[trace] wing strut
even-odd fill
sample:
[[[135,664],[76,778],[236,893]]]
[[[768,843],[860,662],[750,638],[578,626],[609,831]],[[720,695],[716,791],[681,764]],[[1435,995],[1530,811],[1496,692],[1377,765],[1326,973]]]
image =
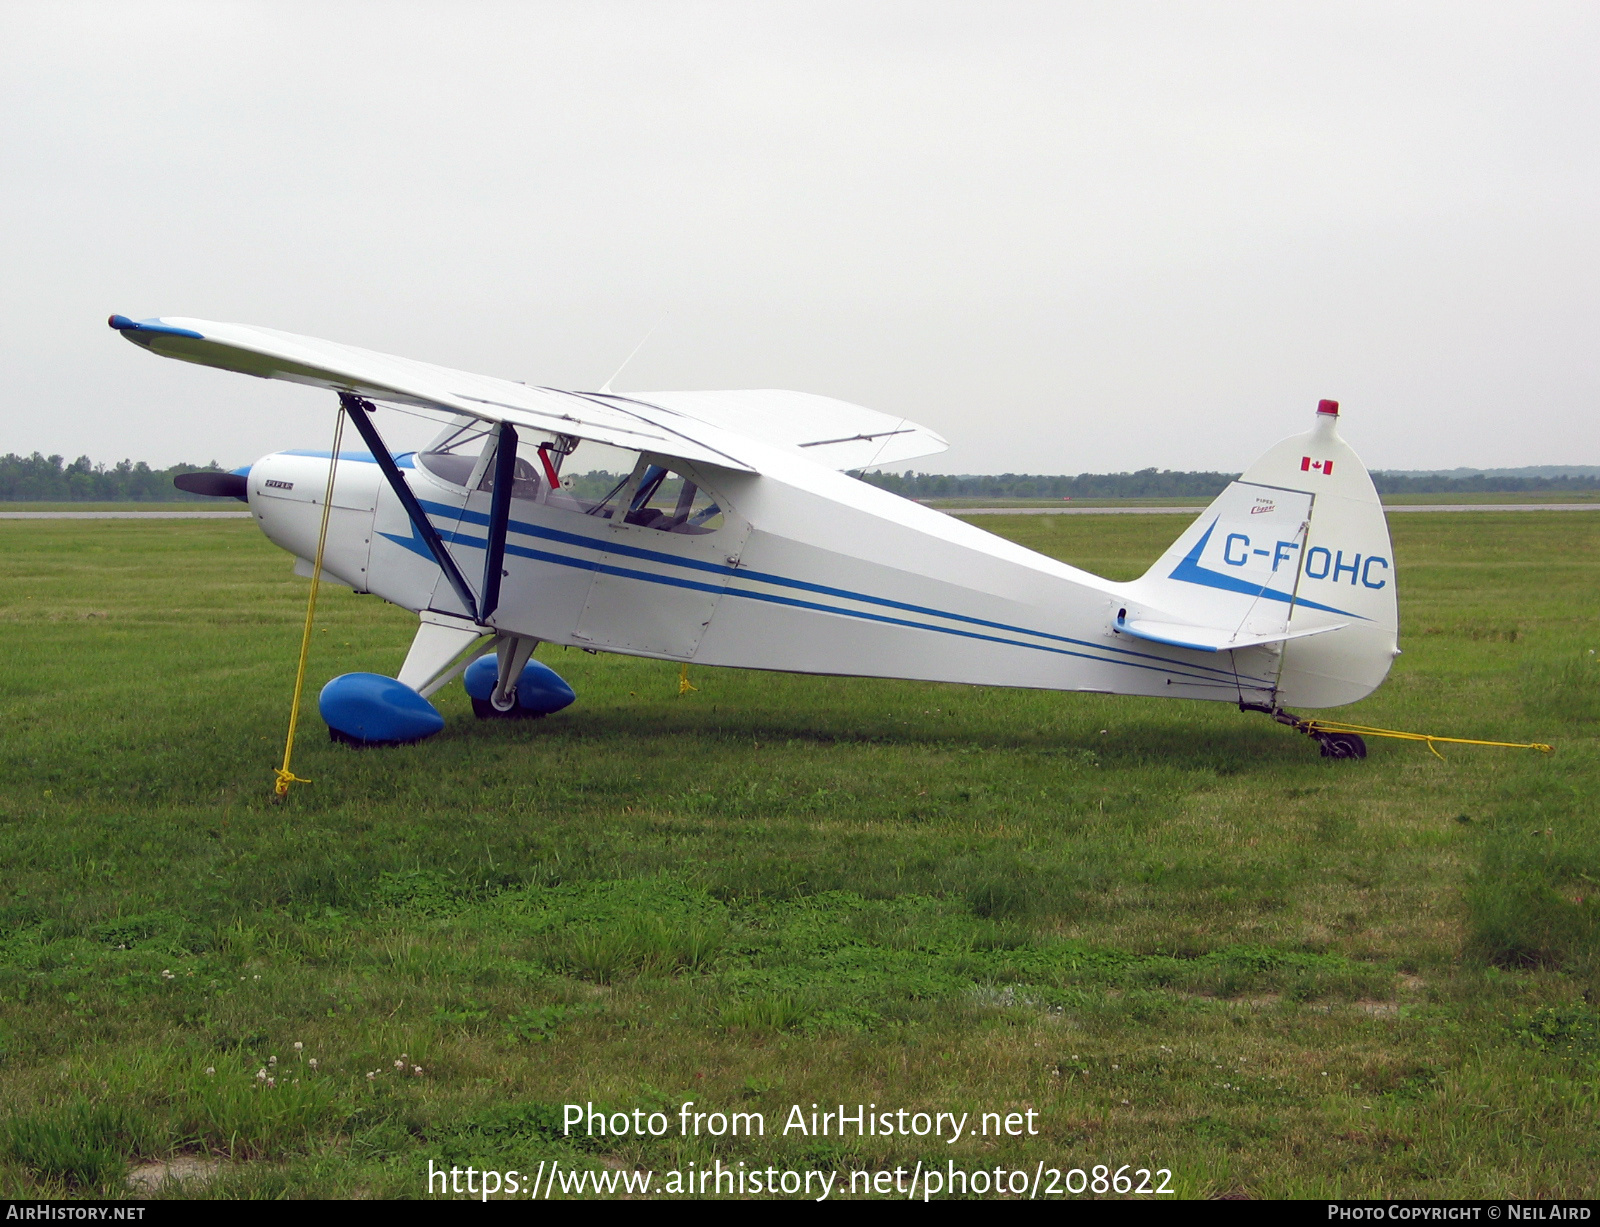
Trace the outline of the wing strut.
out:
[[[478,621],[483,622],[493,614],[498,607],[513,485],[518,441],[516,430],[509,422],[500,422],[496,444],[494,484],[492,493],[484,574],[481,589],[481,605],[478,611]]]
[[[469,615],[478,621],[482,621],[477,600],[447,548],[410,489],[369,415],[373,408],[370,402],[351,393],[341,392],[340,399],[391,487],[403,506],[415,530],[427,546]],[[499,555],[503,557],[506,526],[502,521],[499,538]],[[495,496],[497,506],[502,486],[498,481]],[[502,484],[509,495],[509,480]],[[490,554],[495,555],[491,538]],[[498,578],[498,564],[494,571]]]

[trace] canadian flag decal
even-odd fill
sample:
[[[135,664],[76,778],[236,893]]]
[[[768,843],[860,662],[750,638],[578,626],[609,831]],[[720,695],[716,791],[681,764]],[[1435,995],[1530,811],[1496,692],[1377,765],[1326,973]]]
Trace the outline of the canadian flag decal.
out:
[[[1334,463],[1332,459],[1324,460],[1314,460],[1308,456],[1302,458],[1301,471],[1317,471],[1326,476],[1332,473]]]

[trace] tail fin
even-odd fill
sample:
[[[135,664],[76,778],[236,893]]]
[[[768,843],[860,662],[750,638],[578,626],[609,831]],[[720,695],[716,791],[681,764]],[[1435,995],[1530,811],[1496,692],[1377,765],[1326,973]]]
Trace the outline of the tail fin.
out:
[[[1137,604],[1119,615],[1118,630],[1135,636],[1204,650],[1249,654],[1239,673],[1276,679],[1265,694],[1242,688],[1241,701],[1314,707],[1336,706],[1363,698],[1383,681],[1397,652],[1396,570],[1384,512],[1366,467],[1337,434],[1338,403],[1321,401],[1312,431],[1280,442],[1232,483],[1126,594]]]

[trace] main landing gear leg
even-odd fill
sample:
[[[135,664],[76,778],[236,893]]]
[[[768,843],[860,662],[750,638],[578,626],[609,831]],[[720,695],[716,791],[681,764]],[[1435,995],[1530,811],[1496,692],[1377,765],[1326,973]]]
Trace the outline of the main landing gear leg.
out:
[[[535,638],[502,634],[496,641],[497,668],[495,687],[486,699],[472,698],[474,712],[481,718],[514,718],[526,714],[519,709],[518,684],[539,640]]]
[[[1240,710],[1258,712],[1269,715],[1277,722],[1288,726],[1319,742],[1322,757],[1341,759],[1363,759],[1368,755],[1364,738],[1353,733],[1319,731],[1311,722],[1287,712],[1280,708],[1258,704],[1240,703]]]

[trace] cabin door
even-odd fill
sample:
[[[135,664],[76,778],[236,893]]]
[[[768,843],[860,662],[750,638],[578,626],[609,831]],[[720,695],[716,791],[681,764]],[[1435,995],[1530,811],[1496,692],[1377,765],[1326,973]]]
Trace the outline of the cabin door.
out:
[[[694,473],[679,473],[645,460],[633,475],[604,531],[608,545],[599,561],[573,638],[595,647],[684,660],[692,659],[723,595],[749,531],[749,524],[723,507],[717,496],[699,486]]]

